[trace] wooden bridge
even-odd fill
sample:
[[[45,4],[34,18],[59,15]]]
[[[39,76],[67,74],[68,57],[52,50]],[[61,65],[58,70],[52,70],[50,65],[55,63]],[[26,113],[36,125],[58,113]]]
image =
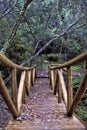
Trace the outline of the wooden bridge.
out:
[[[1,74],[0,75],[0,93],[8,107],[11,113],[13,118],[8,122],[7,126],[2,129],[11,130],[46,130],[44,129],[51,130],[86,130],[87,128],[86,124],[85,124],[79,119],[77,117],[74,113],[74,111],[87,89],[87,69],[85,69],[84,77],[79,88],[78,89],[75,96],[73,97],[72,75],[72,67],[78,63],[86,63],[86,67],[87,65],[87,52],[85,52],[66,63],[59,65],[49,65],[47,75],[48,73],[48,79],[46,75],[46,77],[37,77],[36,66],[33,66],[29,68],[25,67],[22,67],[14,63],[5,56],[2,54],[0,54],[0,60],[5,66],[9,68],[9,70],[11,73],[11,83],[12,95],[10,96],[9,92],[6,86]],[[64,72],[68,73],[67,74],[66,79],[67,77],[67,83],[65,82],[64,77]],[[17,76],[19,70],[20,74]]]

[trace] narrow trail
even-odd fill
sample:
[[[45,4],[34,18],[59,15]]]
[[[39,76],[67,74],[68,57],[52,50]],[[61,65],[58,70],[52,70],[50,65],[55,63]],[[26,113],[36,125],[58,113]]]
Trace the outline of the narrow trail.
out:
[[[16,120],[10,121],[8,127],[6,127],[6,130],[85,130],[84,126],[74,117],[72,118],[68,118],[66,115],[66,111],[64,103],[58,104],[58,101],[57,96],[53,95],[53,93],[51,89],[50,88],[48,78],[38,78],[35,83],[35,84],[32,88],[30,93],[27,99],[26,100],[26,104],[24,104],[22,105],[21,114]]]

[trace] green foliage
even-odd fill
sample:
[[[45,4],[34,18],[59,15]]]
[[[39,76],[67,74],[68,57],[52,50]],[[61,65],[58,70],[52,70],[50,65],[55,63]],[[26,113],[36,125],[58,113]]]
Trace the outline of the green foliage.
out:
[[[87,122],[87,106],[83,107],[84,106],[78,106],[75,112],[77,113],[80,118],[86,122]]]
[[[29,26],[27,26],[27,24],[24,19],[22,19],[22,23],[18,29],[17,33],[16,34],[16,39],[19,40],[24,43],[25,42],[35,41],[36,42],[44,39],[48,37],[53,38],[57,35],[66,30],[74,21],[78,19],[82,11],[85,15],[85,8],[86,2],[78,1],[71,1],[73,0],[68,1],[64,0],[64,1],[59,0],[59,1],[50,0],[46,0],[42,1],[43,0],[38,0],[38,2],[33,0],[29,7],[26,14],[26,18],[29,23]],[[24,0],[19,0],[15,6],[11,11],[12,12],[7,14],[4,18],[0,20],[0,31],[3,39],[7,40],[14,24],[16,21],[19,15],[20,10],[24,3]],[[87,29],[83,28],[85,29],[81,29],[78,31],[72,32],[76,35],[82,35],[82,37],[81,44],[83,40],[84,41],[82,46],[78,41],[77,41],[72,38],[74,37],[70,37],[71,35],[70,33],[70,35],[65,41],[65,38],[62,44],[61,44],[63,48],[63,46],[68,46],[69,49],[68,52],[75,53],[82,51],[83,48],[84,50],[87,46],[86,45],[86,37],[87,33],[85,30]],[[83,24],[85,22],[85,18],[81,19],[77,25]],[[6,1],[7,4],[10,5],[10,1]],[[7,7],[4,3],[6,2],[2,0],[3,1],[3,5]],[[66,45],[65,42],[68,42],[68,44]],[[16,1],[12,0],[13,3]],[[67,51],[66,47],[63,50],[65,49]],[[1,14],[2,16],[2,11]],[[55,23],[56,20],[56,25]],[[54,24],[55,26],[52,25]],[[85,48],[83,47],[86,46]],[[83,35],[84,33],[84,37]],[[84,40],[85,38],[85,42]],[[38,40],[36,41],[34,40]],[[62,53],[61,51],[60,53]]]
[[[72,39],[70,41],[69,39],[68,45],[71,49],[72,52],[76,52],[75,53],[80,51],[81,49],[81,47],[79,43]]]
[[[32,1],[32,3],[30,4],[25,16],[27,20],[29,22],[27,23],[25,19],[25,18],[23,18],[19,27],[16,33],[16,35],[13,43],[12,44],[19,44],[19,46],[21,46],[21,44],[24,44],[24,46],[27,46],[27,51],[28,49],[30,53],[29,56],[33,53],[34,48],[36,46],[37,42],[50,37],[50,39],[54,38],[55,37],[63,32],[73,23],[79,18],[83,11],[84,16],[86,13],[86,1],[84,0],[84,2],[76,0],[77,1],[69,0],[71,1],[61,0],[55,0],[57,1],[51,0],[47,0],[41,1],[43,0],[38,0],[38,2],[36,1]],[[60,42],[55,41],[54,46],[52,47],[56,48],[57,52],[56,50],[55,53],[61,54],[60,55],[60,59],[64,59],[62,61],[72,58],[78,54],[83,51],[86,51],[87,45],[87,31],[86,27],[84,27],[67,35],[66,38],[64,37],[61,38]],[[19,15],[21,9],[25,1],[23,0],[19,0],[14,6],[10,12],[4,17],[0,20],[0,44],[0,48],[2,48],[2,44],[4,44],[4,42],[8,40],[8,38],[12,31],[12,29]],[[15,1],[16,0],[6,1],[2,0],[3,6],[5,10],[10,9],[10,6],[6,6],[9,5],[13,5]],[[86,17],[82,17],[84,18],[80,20],[79,21],[75,26],[71,28],[71,30],[76,28],[76,27],[81,25],[86,22],[87,18]],[[16,49],[16,54],[18,50],[19,51],[21,52],[21,50],[25,51],[25,49],[21,47],[22,49]],[[31,40],[34,43],[32,44],[27,44],[31,46],[30,47],[25,44],[30,43]],[[15,47],[11,47],[12,46],[11,44],[10,49],[11,51],[14,50]],[[0,8],[1,9],[2,9],[0,13],[2,15],[4,14],[2,8]],[[26,57],[24,52],[24,56],[27,60],[27,55],[26,53]],[[55,52],[51,50],[51,54]],[[75,35],[76,37],[78,39],[75,39]],[[33,49],[30,50],[30,48],[33,48]],[[7,4],[7,5],[5,4],[6,2]],[[0,7],[2,7],[1,4]]]
[[[77,73],[78,77],[74,76],[76,77],[73,77],[73,82],[74,94],[74,96],[81,83],[82,79],[82,75],[79,75],[79,72],[78,75]]]
[[[5,42],[10,33],[9,26],[9,24],[6,18],[4,18],[0,20],[0,39],[2,43],[4,41]]]
[[[58,54],[56,53],[50,53],[46,56],[50,57],[53,56],[58,56]]]
[[[38,65],[37,66],[37,69],[40,70],[40,69],[44,69],[48,68],[48,61],[46,64],[45,60],[46,62],[46,56],[43,54],[37,58],[33,63],[34,64]]]
[[[55,62],[55,64],[64,63],[65,59],[64,60],[64,55],[60,53],[51,53],[47,54],[48,59],[50,59],[52,57],[56,57],[57,59],[53,61],[50,62],[53,63]]]
[[[80,63],[79,65],[73,66],[72,69],[74,71],[79,70],[81,67]]]
[[[18,64],[20,64],[24,61],[22,60],[25,60],[25,58],[29,58],[30,57],[32,53],[32,48],[33,50],[32,45],[33,43],[32,42],[26,43],[22,43],[16,40],[17,41],[14,41],[11,45],[11,49],[7,51],[7,53],[10,59],[13,59],[11,60]],[[16,42],[18,43],[15,43]]]

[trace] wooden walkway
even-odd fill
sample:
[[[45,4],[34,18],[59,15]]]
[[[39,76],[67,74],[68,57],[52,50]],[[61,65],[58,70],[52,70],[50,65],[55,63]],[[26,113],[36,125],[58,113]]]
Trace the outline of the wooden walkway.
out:
[[[21,114],[16,120],[11,120],[8,125],[5,129],[8,130],[86,130],[86,129],[80,121],[74,116],[72,117],[74,118],[70,118],[66,116],[66,109],[64,103],[58,104],[58,99],[57,95],[53,95],[53,91],[50,89],[49,82],[48,78],[37,78],[37,79],[33,87],[32,88],[30,93],[27,99],[26,100],[26,104],[24,104],[22,105]]]

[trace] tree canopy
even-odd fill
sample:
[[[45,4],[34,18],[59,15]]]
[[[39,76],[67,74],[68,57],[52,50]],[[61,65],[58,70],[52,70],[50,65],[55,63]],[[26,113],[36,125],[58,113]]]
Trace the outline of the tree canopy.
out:
[[[87,12],[86,4],[87,6],[87,1],[83,0],[75,0],[77,1],[69,0],[43,0],[45,1],[39,0],[25,0],[27,1],[21,0],[10,0],[6,1],[2,0],[0,2],[0,44],[0,48],[2,53],[6,53],[9,57],[13,59],[17,62],[17,57],[21,58],[19,63],[23,63],[23,65],[26,64],[33,59],[34,59],[45,49],[49,47],[50,49],[51,47],[50,52],[60,53],[64,55],[65,56],[66,54],[66,59],[70,57],[76,56],[78,54],[84,51],[86,51],[87,47],[87,14],[86,16]]]

